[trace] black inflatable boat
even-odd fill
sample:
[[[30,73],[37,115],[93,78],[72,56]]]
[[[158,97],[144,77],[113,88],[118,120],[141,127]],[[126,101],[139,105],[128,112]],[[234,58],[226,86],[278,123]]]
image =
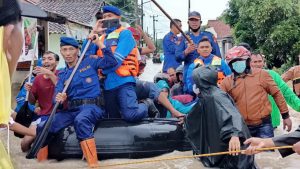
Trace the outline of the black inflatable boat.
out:
[[[178,125],[178,119],[145,119],[141,122],[137,123],[128,123],[120,119],[107,119],[101,121],[95,128],[94,133],[98,155],[99,159],[116,158],[140,158],[151,157],[174,151],[174,150],[183,151],[191,150],[190,144],[188,142],[185,137],[182,126]],[[57,137],[49,144],[49,158],[53,158],[58,160],[62,160],[66,158],[82,158],[82,152],[73,127],[70,126],[59,133]]]

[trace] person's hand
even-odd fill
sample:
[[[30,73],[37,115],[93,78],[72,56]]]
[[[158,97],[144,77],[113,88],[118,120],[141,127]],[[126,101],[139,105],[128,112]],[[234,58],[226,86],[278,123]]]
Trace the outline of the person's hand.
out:
[[[66,93],[58,93],[56,96],[56,102],[63,103],[67,98],[67,97]]]
[[[287,127],[287,131],[290,132],[292,128],[292,122],[290,118],[286,118],[288,119],[284,119],[283,122],[283,128],[285,131]]]
[[[92,32],[95,34],[104,34],[106,29],[108,28],[103,28],[103,20],[105,19],[100,19],[99,21],[98,19],[94,27],[93,28]]]
[[[189,43],[188,46],[184,51],[185,55],[187,55],[191,53],[192,52],[197,49],[196,45],[192,43],[193,44]]]
[[[293,145],[293,149],[299,156],[300,154],[300,141],[298,142],[297,143]]]
[[[33,73],[37,74],[37,75],[39,74],[50,75],[54,73],[52,71],[47,69],[43,67],[37,66],[33,71]]]
[[[250,144],[248,148],[244,151],[243,150],[243,154],[250,155],[256,154],[260,152],[260,151],[255,150],[257,149],[266,147],[264,139],[260,138],[253,137],[248,139],[243,143],[246,144]]]
[[[26,91],[30,92],[32,88],[32,83],[26,82],[24,86],[24,87],[26,90]]]
[[[100,39],[98,34],[93,32],[93,31],[89,34],[88,39],[91,39],[93,43],[95,43],[98,47],[102,49],[106,47],[102,41]]]
[[[41,111],[41,108],[40,107],[36,107],[34,110],[34,113],[37,114]]]
[[[172,115],[172,117],[178,118],[179,119],[179,123],[177,124],[183,124],[185,115],[179,112],[178,110],[174,109],[171,111],[170,111]]]
[[[239,137],[233,136],[232,136],[229,142],[229,150],[230,152],[233,151],[240,151],[240,144]],[[235,153],[231,153],[229,154],[235,156],[236,156],[240,153],[237,152]]]

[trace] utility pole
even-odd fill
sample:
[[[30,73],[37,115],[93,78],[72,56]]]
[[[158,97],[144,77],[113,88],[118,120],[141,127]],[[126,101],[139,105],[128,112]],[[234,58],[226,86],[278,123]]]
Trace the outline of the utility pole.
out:
[[[153,16],[149,16],[153,18],[153,39],[156,43],[156,34],[155,30],[156,32],[155,28],[156,30],[155,26],[155,22],[159,21],[158,20],[154,19],[158,17],[158,15],[155,16],[154,14]],[[157,47],[157,42],[156,44],[156,49]]]
[[[141,0],[141,26],[144,31],[144,18],[143,5],[144,4],[143,0]]]
[[[139,24],[139,20],[138,9],[139,8],[138,5],[138,0],[135,0],[135,13],[136,19],[135,23],[136,25]]]
[[[191,3],[190,0],[188,0],[188,16],[190,12],[190,7]],[[188,32],[190,32],[190,27],[188,27]]]

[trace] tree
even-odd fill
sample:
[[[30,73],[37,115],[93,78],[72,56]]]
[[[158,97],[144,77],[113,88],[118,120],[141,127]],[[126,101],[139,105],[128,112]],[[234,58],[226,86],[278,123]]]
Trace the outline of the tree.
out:
[[[230,0],[228,7],[223,13],[221,17],[233,28],[233,36],[236,43],[245,42],[249,43],[254,50],[261,52],[267,56],[267,63],[270,67],[274,66],[279,67],[284,63],[290,62],[295,63],[300,52],[300,23],[299,0]]]

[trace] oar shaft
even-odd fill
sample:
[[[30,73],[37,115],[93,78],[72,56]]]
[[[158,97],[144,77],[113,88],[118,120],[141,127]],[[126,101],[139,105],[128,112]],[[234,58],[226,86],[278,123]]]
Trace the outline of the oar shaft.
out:
[[[189,43],[192,43],[191,39],[188,37],[178,25],[166,11],[155,1],[157,0],[150,0],[166,15],[166,16],[172,23],[181,33]]]

